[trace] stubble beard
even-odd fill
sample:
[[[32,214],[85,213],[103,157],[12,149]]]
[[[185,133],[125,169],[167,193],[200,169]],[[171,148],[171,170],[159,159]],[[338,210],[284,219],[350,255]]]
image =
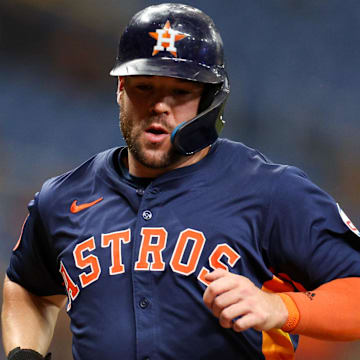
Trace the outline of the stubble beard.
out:
[[[151,124],[152,120],[145,121],[144,125],[140,128],[138,128],[138,131],[134,130],[134,122],[130,114],[123,110],[124,106],[119,112],[120,128],[129,151],[138,162],[144,166],[153,169],[160,169],[169,168],[173,165],[180,162],[183,156],[178,152],[172,144],[170,148],[167,152],[158,153],[157,156],[151,155],[148,154],[144,146],[141,142],[140,135],[141,137],[141,131],[146,127]],[[154,145],[154,150],[156,150],[156,145]]]

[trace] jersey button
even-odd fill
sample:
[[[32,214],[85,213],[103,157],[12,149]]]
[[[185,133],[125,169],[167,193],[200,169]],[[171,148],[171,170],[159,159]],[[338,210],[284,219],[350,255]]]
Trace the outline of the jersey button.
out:
[[[144,190],[143,188],[137,188],[136,191],[137,195],[142,196],[143,196],[145,191]]]
[[[142,298],[139,303],[139,306],[143,309],[147,308],[149,304],[149,300],[145,298]]]
[[[151,219],[152,217],[152,212],[150,210],[147,210],[143,211],[142,215],[144,220],[148,220],[147,221]]]

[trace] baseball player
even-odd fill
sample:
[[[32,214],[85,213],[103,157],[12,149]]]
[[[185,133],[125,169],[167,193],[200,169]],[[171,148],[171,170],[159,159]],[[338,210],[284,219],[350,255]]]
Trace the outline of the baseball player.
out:
[[[120,106],[120,126],[127,145],[99,153],[75,169],[47,181],[28,206],[29,212],[19,240],[13,251],[5,280],[2,319],[4,347],[9,360],[51,358],[47,353],[59,310],[65,305],[70,318],[73,337],[73,356],[75,360],[242,359],[294,359],[299,334],[325,339],[350,340],[360,339],[360,311],[357,303],[360,295],[360,233],[333,199],[310,181],[300,169],[270,162],[259,152],[240,143],[217,138],[224,124],[223,109],[229,93],[228,77],[224,67],[222,40],[212,20],[200,10],[182,4],[162,4],[145,8],[133,17],[121,37],[117,61],[110,75],[118,77],[117,100]]]

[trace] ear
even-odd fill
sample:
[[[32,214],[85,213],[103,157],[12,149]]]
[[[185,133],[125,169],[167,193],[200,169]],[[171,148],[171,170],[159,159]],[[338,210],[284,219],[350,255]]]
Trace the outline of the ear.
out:
[[[118,79],[117,94],[117,102],[120,103],[120,97],[124,89],[124,85],[125,79],[124,77],[120,77],[119,75]]]

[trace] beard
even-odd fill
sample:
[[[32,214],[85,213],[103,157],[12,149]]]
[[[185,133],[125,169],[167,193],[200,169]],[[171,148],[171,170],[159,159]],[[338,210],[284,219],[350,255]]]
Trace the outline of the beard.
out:
[[[152,150],[149,144],[147,149],[141,140],[141,133],[154,121],[154,117],[144,121],[138,126],[136,128],[132,116],[125,109],[125,107],[120,105],[121,108],[119,113],[120,127],[122,133],[125,141],[128,147],[128,150],[139,163],[151,169],[163,169],[168,168],[175,164],[180,162],[183,157],[175,148],[172,144],[167,152],[161,151],[156,151],[158,145],[154,143]],[[155,120],[159,121],[158,116]],[[165,128],[166,124],[164,124]]]

